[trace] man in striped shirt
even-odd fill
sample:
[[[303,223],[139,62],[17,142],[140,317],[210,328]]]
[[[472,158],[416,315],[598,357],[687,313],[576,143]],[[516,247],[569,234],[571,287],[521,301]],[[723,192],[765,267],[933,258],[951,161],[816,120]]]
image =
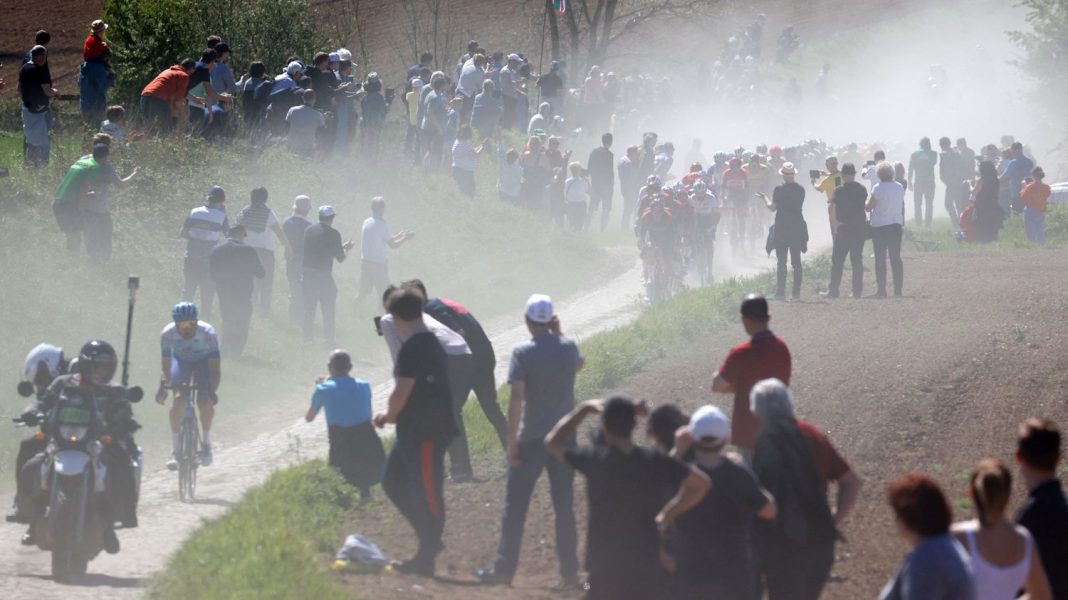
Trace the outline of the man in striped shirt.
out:
[[[204,319],[210,318],[215,289],[210,272],[210,255],[212,250],[223,238],[225,231],[230,227],[225,211],[225,192],[220,186],[214,186],[208,191],[206,204],[193,209],[183,224],[179,237],[186,239],[187,244],[184,262],[184,288],[182,299],[188,302],[193,302],[198,288],[201,294],[200,313]]]

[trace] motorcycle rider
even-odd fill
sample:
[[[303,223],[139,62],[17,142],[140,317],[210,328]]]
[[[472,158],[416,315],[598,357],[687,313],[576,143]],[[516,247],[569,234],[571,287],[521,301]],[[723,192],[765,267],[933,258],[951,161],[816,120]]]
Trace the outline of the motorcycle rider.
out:
[[[132,407],[125,387],[110,383],[117,369],[118,359],[115,350],[107,341],[91,340],[82,346],[74,372],[56,377],[36,403],[35,409],[39,414],[48,415],[62,397],[82,396],[89,395],[94,399],[99,418],[103,420],[105,435],[111,437],[111,443],[104,443],[102,460],[108,469],[104,497],[96,499],[104,525],[104,550],[113,555],[119,551],[119,543],[113,529],[116,522],[121,522],[123,528],[137,527],[136,508],[137,504],[136,463],[140,461],[139,451],[132,436],[141,426],[133,417]],[[39,490],[38,494],[23,494],[19,499],[19,512],[34,521],[43,516],[48,502],[48,495],[39,484],[42,461],[46,458],[42,452],[27,461],[20,472],[20,489],[25,490]],[[32,544],[33,528],[31,524],[30,539]]]
[[[30,425],[36,424],[36,414],[35,405],[43,396],[48,387],[56,377],[68,373],[69,361],[65,358],[62,348],[42,342],[31,350],[25,360],[23,372],[23,381],[32,384],[36,400],[25,408],[20,418],[23,423]],[[14,471],[16,478],[16,494],[14,502],[14,511],[5,517],[8,522],[29,523],[28,519],[18,511],[19,497],[22,492],[18,486],[21,480],[19,476],[23,466],[32,458],[46,449],[47,441],[44,436],[33,435],[21,442]],[[27,533],[23,540],[29,543],[32,538]]]
[[[161,364],[162,372],[161,385],[155,399],[161,405],[165,403],[167,395],[167,386],[190,385],[195,382],[198,392],[197,400],[202,430],[202,441],[199,456],[199,466],[210,466],[213,460],[211,445],[210,430],[218,398],[216,393],[221,379],[220,348],[217,334],[211,325],[198,319],[198,310],[195,304],[188,302],[181,302],[172,309],[173,323],[168,324],[161,333]],[[170,470],[178,470],[176,455],[180,425],[183,417],[185,398],[184,392],[176,390],[174,394],[174,402],[169,414],[172,434],[172,452],[165,465]]]

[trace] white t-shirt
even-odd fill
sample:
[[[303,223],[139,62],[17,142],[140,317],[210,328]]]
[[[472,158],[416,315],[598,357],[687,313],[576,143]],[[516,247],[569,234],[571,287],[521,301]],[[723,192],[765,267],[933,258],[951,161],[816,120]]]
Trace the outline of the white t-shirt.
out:
[[[423,322],[428,331],[433,332],[447,355],[470,355],[470,350],[463,337],[429,315],[423,314]],[[397,329],[392,315],[386,314],[381,319],[380,324],[386,343],[390,350],[393,361],[395,362],[402,346],[405,341]]]
[[[476,171],[478,158],[471,141],[456,139],[452,148],[452,166],[459,169],[472,172]]]
[[[872,191],[872,196],[875,200],[876,204],[871,213],[870,223],[871,227],[878,227],[895,224],[903,225],[904,219],[903,212],[904,208],[905,190],[897,181],[888,181],[877,184]]]
[[[515,98],[518,96],[515,84],[515,80],[518,76],[517,72],[512,70],[509,66],[504,66],[499,73],[500,91],[503,96],[511,98]]]
[[[480,67],[476,66],[473,59],[469,59],[463,66],[457,87],[457,93],[472,98],[482,90],[482,85],[485,78],[485,73]]]
[[[246,229],[246,236],[244,243],[249,246],[274,251],[275,236],[272,227],[278,224],[278,220],[272,209],[268,214],[265,230],[261,232],[250,229]]]
[[[564,196],[566,202],[584,202],[588,201],[589,183],[584,177],[570,177],[565,181]]]
[[[391,237],[386,222],[382,219],[371,216],[363,222],[361,237],[361,258],[369,262],[384,263],[388,261],[387,252],[388,241]]]

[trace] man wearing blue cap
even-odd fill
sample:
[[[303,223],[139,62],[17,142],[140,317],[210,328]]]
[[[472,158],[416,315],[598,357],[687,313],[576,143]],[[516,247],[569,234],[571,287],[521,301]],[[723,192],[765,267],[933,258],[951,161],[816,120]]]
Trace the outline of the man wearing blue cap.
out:
[[[306,342],[313,338],[314,322],[318,304],[322,306],[324,339],[331,348],[335,347],[335,313],[337,288],[331,272],[334,261],[343,262],[354,244],[351,240],[342,243],[340,233],[331,226],[337,211],[330,205],[322,205],[318,211],[320,222],[307,228],[304,237],[302,284],[304,299],[304,333]]]
[[[208,321],[211,317],[213,300],[215,295],[215,285],[210,272],[210,254],[214,247],[221,242],[230,225],[225,211],[226,193],[220,186],[214,186],[208,191],[206,203],[193,209],[183,224],[179,237],[188,240],[184,260],[184,286],[182,301],[193,302],[199,287],[201,299],[198,304],[201,318]]]

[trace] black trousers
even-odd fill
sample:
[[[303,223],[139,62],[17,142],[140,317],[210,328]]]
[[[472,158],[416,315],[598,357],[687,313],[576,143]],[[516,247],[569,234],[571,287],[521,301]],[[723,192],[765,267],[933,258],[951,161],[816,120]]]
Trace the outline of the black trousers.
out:
[[[86,253],[89,258],[102,262],[110,259],[112,254],[113,224],[111,214],[83,211],[84,225],[83,231]]]
[[[506,447],[507,437],[507,420],[498,402],[497,387],[494,372],[495,365],[491,362],[481,363],[475,361],[470,380],[471,388],[477,399],[482,411],[496,433],[503,447]]]
[[[222,284],[218,289],[221,318],[221,352],[228,357],[236,357],[242,354],[248,338],[253,307],[251,299],[251,292],[247,289],[236,289]]]
[[[22,474],[23,467],[35,456],[45,450],[47,444],[47,440],[39,440],[34,437],[30,437],[21,442],[17,456],[15,472],[16,478],[16,488],[15,505],[18,506],[20,497],[25,493],[25,486],[28,485]]]
[[[472,359],[469,355],[447,355],[447,368],[454,419],[456,423],[458,434],[448,447],[450,465],[449,472],[452,477],[470,477],[472,473],[469,448],[463,416],[463,408],[468,398],[471,388]]]
[[[445,507],[443,493],[445,444],[432,441],[419,442],[398,438],[394,442],[387,458],[382,478],[382,486],[387,496],[414,529],[418,540],[418,549],[413,560],[432,562],[443,547],[442,538],[445,522]]]
[[[820,541],[802,545],[775,531],[766,543],[762,545],[760,561],[766,587],[768,600],[818,600],[829,576],[834,562],[834,540]]]
[[[802,282],[801,243],[789,244],[782,242],[777,242],[775,248],[777,260],[777,279],[776,296],[780,298],[785,296],[785,288],[787,268],[787,256],[789,256],[793,271],[793,280],[792,295],[795,299],[800,297]]]
[[[145,120],[154,123],[153,129],[149,132],[154,135],[166,135],[172,132],[175,126],[175,120],[171,113],[170,108],[166,101],[154,96],[140,96],[140,106]]]
[[[895,295],[901,295],[903,284],[903,265],[901,257],[902,231],[902,225],[897,224],[872,228],[872,238],[875,255],[875,271],[878,291],[881,295],[885,295],[887,291],[886,283],[886,259],[888,254],[893,276],[894,291]]]
[[[850,260],[852,277],[852,293],[854,297],[861,297],[863,289],[863,265],[862,261],[865,238],[864,224],[850,225],[841,224],[833,241],[831,275],[829,291],[832,296],[838,295],[844,268],[845,259],[848,254]]]
[[[198,304],[200,320],[206,321],[210,320],[215,292],[215,284],[211,277],[209,259],[199,259],[186,257],[184,261],[184,290],[182,296],[183,301],[194,302],[198,288],[201,294],[201,300]]]
[[[328,426],[329,446],[329,465],[341,473],[348,483],[358,489],[364,497],[368,495],[372,486],[380,482],[385,461],[385,454],[379,437],[370,421],[350,427]]]
[[[266,275],[262,278],[257,278],[254,282],[253,300],[256,304],[258,310],[265,316],[270,314],[275,268],[275,254],[273,250],[269,250],[257,247],[255,250],[260,262],[264,269]]]

